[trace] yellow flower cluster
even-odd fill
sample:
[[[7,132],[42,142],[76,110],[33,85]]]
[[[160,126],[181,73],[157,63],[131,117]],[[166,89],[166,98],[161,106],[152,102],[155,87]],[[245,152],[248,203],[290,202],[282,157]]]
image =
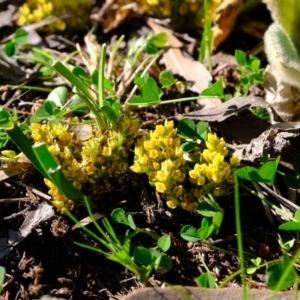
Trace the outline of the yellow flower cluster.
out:
[[[134,172],[139,173],[146,173],[149,178],[150,184],[155,187],[157,192],[162,193],[166,196],[167,205],[172,208],[177,207],[180,203],[181,198],[184,193],[184,189],[182,185],[186,177],[185,164],[180,138],[177,135],[177,131],[174,127],[173,121],[165,121],[164,125],[158,125],[154,131],[151,131],[137,142],[135,149],[135,158],[134,165],[129,168]]]
[[[52,125],[35,123],[31,124],[32,136],[35,142],[43,142],[47,145],[48,149],[62,169],[67,178],[80,190],[88,196],[95,199],[100,196],[104,192],[116,187],[118,183],[122,185],[123,176],[129,171],[129,163],[128,158],[130,149],[138,132],[140,121],[136,118],[125,118],[120,122],[119,131],[102,129],[103,130],[97,130],[93,128],[93,136],[86,141],[80,140],[72,130],[72,126],[57,124]],[[49,193],[52,197],[52,204],[62,213],[65,206],[70,210],[73,206],[73,202],[60,193],[54,184],[45,178],[45,182],[49,189]]]
[[[174,126],[173,121],[165,121],[164,125],[158,125],[154,131],[151,131],[137,142],[135,149],[135,158],[134,165],[129,168],[134,172],[147,174],[151,185],[155,187],[157,192],[162,193],[166,199],[167,205],[171,208],[175,208],[180,205],[183,209],[194,212],[199,202],[204,201],[205,196],[210,192],[213,196],[218,197],[226,194],[233,181],[232,171],[239,165],[240,161],[237,156],[232,156],[227,163],[226,158],[228,151],[223,138],[218,138],[215,134],[209,133],[206,143],[206,148],[200,156],[199,163],[195,164],[193,169],[188,169],[187,163],[184,158],[181,146],[181,141]]]
[[[213,196],[218,197],[227,194],[227,185],[233,184],[233,170],[240,164],[240,159],[236,156],[232,156],[228,163],[225,159],[228,154],[228,150],[226,146],[223,138],[219,138],[214,134],[208,133],[206,144],[207,149],[202,152],[200,159],[200,163],[195,165],[193,169],[189,171],[189,176],[192,183],[198,186],[202,187],[205,193],[211,193]],[[198,196],[198,201],[201,201],[203,195]]]
[[[141,0],[147,10],[153,12],[154,15],[160,18],[171,18],[171,19],[175,26],[185,25],[185,30],[187,26],[197,26],[203,29],[204,23],[204,10],[203,6],[204,4],[204,0],[145,0]],[[209,15],[213,18],[215,11],[221,3],[221,0],[211,0],[209,7]]]
[[[66,27],[73,28],[85,28],[90,22],[90,18],[89,18],[92,7],[94,0],[80,0],[76,1],[66,0],[28,0],[19,8],[19,16],[16,22],[18,26],[24,26],[22,25],[38,22],[52,16],[59,16],[67,14],[66,18],[58,20],[43,28],[49,32],[53,32],[57,30],[62,31],[66,29]]]

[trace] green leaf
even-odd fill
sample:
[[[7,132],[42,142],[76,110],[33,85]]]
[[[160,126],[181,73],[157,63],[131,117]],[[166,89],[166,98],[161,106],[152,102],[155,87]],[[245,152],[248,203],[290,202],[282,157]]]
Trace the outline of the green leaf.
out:
[[[287,273],[285,272],[291,263],[291,260],[287,255],[283,255],[283,259],[281,262],[277,262],[269,266],[266,271],[267,279],[267,287],[274,290],[283,290],[289,288],[297,279],[297,273],[295,267],[293,266],[291,270]]]
[[[55,114],[55,109],[57,108],[55,103],[52,101],[45,101],[45,102],[43,106],[44,112],[45,112],[51,116],[54,116]]]
[[[193,120],[189,118],[184,118],[179,121],[177,127],[180,133],[187,138],[194,139],[196,135],[195,128],[196,130],[196,126]]]
[[[149,278],[153,270],[153,265],[151,264],[152,265],[147,265],[144,269],[143,267],[141,271],[140,269],[138,276],[139,275],[138,277],[140,282],[147,282],[147,281]]]
[[[22,45],[26,44],[28,41],[29,37],[29,33],[25,30],[21,28],[18,28],[15,33],[14,35],[14,39],[17,44]]]
[[[155,269],[161,274],[163,274],[171,270],[172,270],[173,266],[172,260],[167,256],[165,255],[161,255],[160,260],[159,267]]]
[[[238,64],[242,66],[245,66],[247,62],[247,57],[245,52],[241,50],[237,50],[239,49],[235,50],[235,58]]]
[[[196,131],[199,138],[204,142],[207,140],[207,136],[210,131],[210,125],[209,127],[208,123],[204,122],[198,122],[196,126]]]
[[[201,92],[201,96],[203,97],[207,96],[208,97],[216,97],[223,98],[224,96],[224,92],[223,85],[222,81],[217,81],[206,89],[205,89]]]
[[[201,221],[201,227],[210,227],[208,226],[212,225],[212,217],[204,217]]]
[[[181,228],[180,235],[183,239],[194,242],[199,240],[199,237],[198,237],[196,228],[191,225],[185,225]]]
[[[9,120],[7,120],[7,113],[1,106],[0,115],[0,128],[4,129],[8,135],[11,139],[16,145],[26,156],[32,163],[35,167],[45,178],[49,178],[47,172],[45,172],[41,164],[32,148],[32,146],[30,142],[20,128],[20,127],[14,124]]]
[[[197,212],[201,215],[207,217],[213,217],[216,213],[217,211],[210,205],[206,202],[202,202],[198,204],[197,208]]]
[[[224,214],[223,213],[218,211],[213,217],[213,224],[215,228],[215,229],[214,233],[217,234],[218,234],[218,232],[221,226],[223,219]]]
[[[295,173],[300,176],[300,154],[296,155],[296,156],[293,161],[293,165]]]
[[[41,121],[46,119],[51,118],[52,115],[51,115],[43,109],[39,109],[30,119],[30,124],[34,123],[38,122],[37,123]],[[46,104],[45,102],[44,106]]]
[[[129,213],[127,217],[126,216],[126,212],[121,208],[115,208],[111,213],[111,217],[113,221],[119,224],[123,224],[128,226],[132,229],[135,230],[136,228],[136,226],[132,217]]]
[[[300,231],[300,223],[292,221],[288,221],[290,222],[287,222],[279,226],[280,231],[281,230],[292,231]]]
[[[53,68],[65,78],[74,86],[76,87],[77,91],[79,91],[88,99],[93,101],[94,98],[93,97],[89,90],[78,77],[71,72],[64,64],[59,61],[57,61],[52,64]]]
[[[199,287],[208,288],[216,288],[217,285],[215,280],[213,276],[209,273],[203,273],[205,274],[201,274],[197,279],[197,284]]]
[[[253,266],[254,267],[250,267],[246,269],[247,274],[251,275],[255,273],[257,271],[257,267]]]
[[[300,208],[298,209],[297,209],[295,213],[294,217],[300,224]]]
[[[150,250],[144,247],[139,246],[135,248],[133,253],[134,261],[137,263],[145,265],[150,264],[154,261],[153,260],[152,254]]]
[[[159,81],[164,88],[165,88],[172,86],[175,82],[174,75],[169,71],[167,70],[162,71],[159,75]]]
[[[286,242],[283,241],[280,235],[278,235],[279,237],[278,241],[281,248],[282,248],[287,251],[291,251],[295,244],[295,239],[292,239]]]
[[[133,230],[136,230],[137,228],[133,218],[131,214],[128,214],[127,218],[129,227]]]
[[[267,184],[272,185],[273,185],[275,178],[278,165],[280,158],[280,156],[279,155],[275,161],[270,161],[264,164],[259,170],[259,175],[264,179]]]
[[[83,79],[89,79],[90,77],[84,69],[80,67],[76,66],[75,66],[72,71],[72,73],[76,76],[81,77]]]
[[[257,72],[259,71],[260,65],[260,60],[257,58],[255,57],[250,59],[252,59],[252,61],[250,61],[250,65],[251,71],[256,73]]]
[[[273,185],[275,178],[277,168],[280,158],[279,156],[275,161],[270,161],[266,163],[259,169],[253,168],[255,167],[248,167],[242,168],[237,171],[237,176],[242,179],[245,180],[256,182],[261,182],[266,183],[270,185]]]
[[[104,116],[107,121],[112,121],[110,122],[115,123],[116,120],[118,116],[117,116],[115,112],[112,108],[113,107],[107,106],[102,106],[100,110],[101,114]]]
[[[0,128],[4,129],[11,128],[14,126],[13,122],[11,120],[11,115],[9,111],[5,108],[2,106],[0,106]]]
[[[2,292],[3,288],[2,286],[4,282],[5,278],[6,271],[4,267],[0,266],[0,295]]]
[[[115,92],[114,82],[112,80],[105,78],[104,79],[104,89],[113,93]]]
[[[161,237],[160,237],[157,242],[157,244],[160,250],[164,252],[168,251],[171,245],[171,239],[169,235],[165,235]]]
[[[146,83],[147,79],[148,78],[142,77],[138,77],[140,76],[136,77],[134,80],[134,83],[141,89],[142,86]]]
[[[115,92],[114,87],[114,82],[112,80],[105,78],[104,79],[104,89],[113,93]],[[98,80],[99,80],[98,78],[99,74],[98,70],[95,70],[92,75],[92,83],[96,86],[98,87]]]
[[[126,215],[125,210],[121,208],[117,208],[115,209],[111,212],[111,216],[112,220],[116,223],[127,225],[129,225]]]
[[[17,48],[15,43],[12,41],[8,41],[10,42],[5,43],[4,47],[4,51],[6,55],[10,57],[14,56],[17,52]]]
[[[263,260],[259,257],[255,258],[257,259],[251,259],[251,261],[254,265],[258,267],[259,266],[261,265],[262,261]]]
[[[55,71],[50,67],[48,66],[43,66],[39,69],[38,74],[38,76],[41,77],[50,77],[48,76],[54,75]]]
[[[184,152],[186,152],[186,153],[191,151],[195,149],[197,147],[198,143],[193,141],[189,142],[187,142],[182,144],[181,146]]]
[[[153,78],[149,77],[147,80],[147,82],[143,85],[141,90],[142,96],[144,99],[151,103],[151,102],[158,101],[160,98],[160,91],[155,80]]]
[[[51,102],[55,103],[56,107],[61,107],[67,102],[68,98],[68,89],[65,87],[61,86],[53,89],[48,96],[47,99],[48,100],[53,101]]]
[[[89,110],[84,100],[77,94],[76,94],[71,97],[69,102],[67,103],[65,107],[71,111],[73,111],[79,113],[85,114],[89,112]]]
[[[148,41],[145,47],[145,52],[150,55],[156,54],[159,50],[158,49],[153,42],[149,41]]]
[[[215,230],[215,226],[213,224],[207,227],[202,227],[197,230],[197,235],[200,240],[205,240],[213,234]]]
[[[165,47],[166,44],[168,40],[168,35],[165,33],[161,33],[154,35],[150,40],[156,47],[160,48]]]

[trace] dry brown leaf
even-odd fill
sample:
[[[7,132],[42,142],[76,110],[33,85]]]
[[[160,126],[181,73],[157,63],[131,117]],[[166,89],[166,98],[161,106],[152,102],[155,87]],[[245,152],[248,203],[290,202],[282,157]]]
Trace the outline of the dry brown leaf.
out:
[[[235,97],[214,107],[202,109],[195,111],[183,115],[195,120],[200,120],[210,122],[220,122],[241,111],[248,109],[252,107],[260,107],[267,108],[270,106],[266,103],[264,99],[260,97],[256,97],[252,95],[245,97]],[[201,100],[200,103],[201,105]]]
[[[136,2],[128,3],[128,1],[124,0],[117,0],[111,5],[109,5],[107,10],[104,15],[101,19],[101,22],[103,26],[103,31],[106,33],[110,31],[119,27],[124,21],[129,19],[135,16],[141,16],[145,13],[142,7]]]
[[[215,47],[216,47],[222,43],[227,37],[230,33],[235,22],[235,20],[239,12],[242,5],[243,0],[224,0],[216,10],[215,13],[214,24],[215,24],[212,29],[215,38],[214,43]]]
[[[0,169],[0,182],[5,180],[11,177],[15,176],[20,175],[26,172],[32,165],[27,163],[21,163],[17,162],[15,163],[10,163],[5,167]]]
[[[8,232],[8,236],[0,239],[0,259],[3,259],[7,255],[8,255],[10,251],[13,247],[17,245],[23,240],[31,233],[33,229],[40,225],[40,223],[46,221],[54,216],[55,212],[52,205],[44,202],[40,204],[36,210],[27,212],[24,220],[18,231],[10,230]]]
[[[166,69],[170,70],[172,73],[177,74],[183,77],[183,78],[191,83],[188,88],[190,90],[197,93],[201,93],[205,89],[208,87],[212,79],[212,76],[204,66],[204,65],[197,61],[196,60],[185,57],[180,49],[171,48],[163,54],[163,62],[165,63]]]
[[[177,74],[181,76],[186,80],[192,83],[188,88],[192,91],[197,93],[201,93],[206,87],[207,88],[212,79],[212,76],[204,66],[204,65],[197,61],[189,58],[185,57],[182,52],[179,48],[184,44],[173,35],[172,31],[156,23],[149,19],[147,23],[156,34],[161,33],[166,33],[168,36],[168,41],[167,46],[172,47],[168,51],[163,54],[163,62],[165,63],[166,69],[170,70],[172,73]]]
[[[29,170],[33,167],[32,164],[25,155],[22,155],[18,160],[17,162],[10,162],[3,164],[1,168],[0,169],[0,182],[5,180],[11,177],[23,174]]]

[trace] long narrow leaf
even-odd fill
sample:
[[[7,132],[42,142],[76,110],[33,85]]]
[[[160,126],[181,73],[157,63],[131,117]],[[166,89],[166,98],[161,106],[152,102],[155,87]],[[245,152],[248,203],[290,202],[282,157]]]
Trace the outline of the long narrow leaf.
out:
[[[77,90],[84,94],[89,100],[93,100],[93,97],[88,89],[79,78],[75,75],[66,67],[59,61],[57,61],[52,65],[55,70],[68,80],[71,84],[75,86]]]
[[[32,146],[30,142],[19,127],[17,125],[13,124],[11,128],[4,128],[7,133],[11,139],[17,146],[26,156],[31,162],[34,166],[45,178],[49,179],[48,175],[45,171],[40,162],[37,158],[32,148]]]
[[[47,174],[47,178],[48,178],[55,184],[59,191],[74,202],[76,203],[84,201],[84,196],[69,180],[64,174],[61,168],[57,163],[49,151],[47,147],[44,143],[40,143],[33,146],[33,151],[40,164],[43,169],[43,172]]]

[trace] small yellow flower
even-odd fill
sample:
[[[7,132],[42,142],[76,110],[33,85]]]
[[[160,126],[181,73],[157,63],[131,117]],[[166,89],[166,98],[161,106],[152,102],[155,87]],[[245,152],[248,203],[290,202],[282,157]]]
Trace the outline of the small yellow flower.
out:
[[[224,191],[221,187],[216,187],[213,191],[213,196],[215,197],[219,197],[223,195],[224,195],[225,192]]]
[[[240,158],[238,156],[234,155],[230,158],[230,164],[233,168],[234,167],[238,166],[240,162]]]
[[[168,121],[166,120],[164,124],[164,126],[165,130],[169,132],[173,130],[174,128],[174,122],[172,121]]]
[[[155,162],[150,162],[150,164],[149,165],[151,170],[156,171],[160,170],[160,163],[153,161]]]
[[[21,6],[19,10],[20,14],[24,16],[28,16],[31,12],[31,11],[28,4],[26,3],[24,3],[23,6]]]
[[[176,196],[177,197],[179,198],[183,193],[184,189],[182,185],[177,185],[179,186],[175,186],[175,189],[174,187],[173,191]]]
[[[198,177],[198,172],[194,170],[190,170],[189,172],[189,176],[193,179],[197,179]]]
[[[143,147],[141,146],[136,146],[135,149],[135,154],[138,156],[142,156],[144,154]]]
[[[161,158],[161,154],[158,150],[154,149],[152,150],[150,150],[149,153],[149,157],[154,160],[159,160]]]
[[[166,202],[167,206],[172,209],[173,209],[177,208],[179,204],[178,200],[172,198],[168,198]]]
[[[220,164],[221,166],[224,161],[224,156],[222,154],[218,153],[217,152],[214,158],[213,157],[212,165],[218,167]]]
[[[165,184],[161,182],[155,182],[155,187],[157,192],[161,193],[165,193],[167,190],[167,188]]]
[[[166,172],[161,171],[157,171],[156,174],[156,180],[162,182],[166,182],[168,178],[168,174],[164,173]]]
[[[206,180],[205,177],[200,175],[197,179],[197,185],[200,186],[204,185]]]
[[[142,166],[148,166],[149,159],[148,158],[145,154],[140,158],[140,160],[139,161]]]
[[[182,179],[182,175],[183,173],[185,177],[185,175],[181,170],[177,169],[176,169],[172,171],[172,175],[171,175],[172,177],[171,178],[175,181],[181,182],[183,181]]]

